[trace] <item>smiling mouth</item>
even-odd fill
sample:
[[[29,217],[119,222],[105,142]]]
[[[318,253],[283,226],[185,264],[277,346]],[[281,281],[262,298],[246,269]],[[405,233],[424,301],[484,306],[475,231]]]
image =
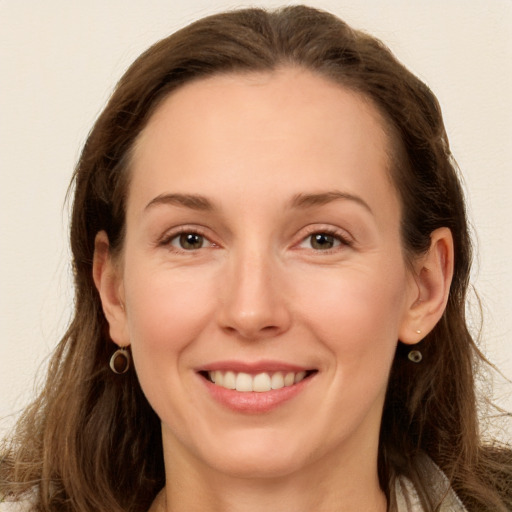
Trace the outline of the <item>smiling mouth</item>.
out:
[[[247,393],[252,392],[257,392],[261,393],[293,386],[312,376],[317,370],[300,371],[296,372],[291,371],[285,372],[278,371],[274,372],[261,372],[253,375],[248,373],[242,372],[216,370],[214,371],[204,371],[200,372],[201,375],[216,386],[231,390]]]

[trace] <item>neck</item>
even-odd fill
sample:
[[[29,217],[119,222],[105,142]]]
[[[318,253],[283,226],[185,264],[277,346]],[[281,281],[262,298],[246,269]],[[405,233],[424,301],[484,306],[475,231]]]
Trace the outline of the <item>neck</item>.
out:
[[[270,478],[259,478],[239,477],[218,472],[211,468],[202,467],[196,461],[180,464],[173,456],[173,461],[166,465],[166,478],[168,483],[156,500],[150,512],[260,512],[267,509],[276,512],[309,512],[313,511],[318,512],[385,512],[387,508],[387,500],[379,485],[376,458],[360,452],[356,457],[348,457],[344,460],[324,460],[311,464],[292,474]]]

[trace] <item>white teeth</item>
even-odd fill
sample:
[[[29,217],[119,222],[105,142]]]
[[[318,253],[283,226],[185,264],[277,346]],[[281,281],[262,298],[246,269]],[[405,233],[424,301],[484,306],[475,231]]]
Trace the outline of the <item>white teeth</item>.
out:
[[[214,380],[217,385],[222,386],[223,386],[223,373],[219,371],[215,371],[217,372],[214,372]]]
[[[301,371],[296,374],[294,378],[294,383],[297,383],[301,381],[305,378],[306,374],[306,372],[305,371]]]
[[[208,376],[213,383],[218,386],[233,390],[235,389],[240,392],[266,392],[291,386],[300,382],[306,377],[306,371],[294,372],[289,372],[285,374],[278,372],[271,374],[264,372],[254,375],[242,372],[236,373],[232,371],[223,371],[217,370],[208,372]]]
[[[255,376],[253,380],[252,387],[253,391],[258,392],[265,392],[271,390],[271,380],[270,376],[266,373],[262,373]]]
[[[284,387],[284,378],[282,373],[280,372],[276,372],[276,373],[272,375],[271,381],[271,385],[272,389],[279,389],[283,387]]]
[[[223,382],[223,386],[227,388],[228,389],[235,389],[236,387],[236,376],[234,372],[230,371],[229,371],[225,373]]]
[[[252,381],[252,377],[248,374],[240,372],[236,377],[236,389],[237,391],[248,392],[253,391]]]
[[[295,378],[295,374],[292,372],[288,372],[284,378],[284,385],[287,386],[291,386],[293,383],[294,385]]]

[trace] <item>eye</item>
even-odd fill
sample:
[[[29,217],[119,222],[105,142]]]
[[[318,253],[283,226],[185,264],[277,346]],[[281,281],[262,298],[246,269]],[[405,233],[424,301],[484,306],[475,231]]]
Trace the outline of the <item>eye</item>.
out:
[[[328,233],[314,233],[308,237],[311,247],[316,250],[326,250],[331,249],[341,244],[340,240],[335,237],[335,236]]]
[[[328,251],[343,246],[350,246],[350,242],[344,237],[339,234],[325,231],[319,231],[310,234],[300,243],[299,247],[303,248],[312,249],[316,251]]]
[[[189,250],[199,249],[203,247],[204,243],[204,237],[196,233],[182,233],[177,237],[177,242],[182,249]]]
[[[167,245],[172,247],[178,250],[188,251],[192,251],[204,248],[205,247],[213,245],[207,238],[200,234],[196,232],[191,231],[189,232],[182,232],[178,234],[170,236],[167,240],[162,240],[162,245]]]

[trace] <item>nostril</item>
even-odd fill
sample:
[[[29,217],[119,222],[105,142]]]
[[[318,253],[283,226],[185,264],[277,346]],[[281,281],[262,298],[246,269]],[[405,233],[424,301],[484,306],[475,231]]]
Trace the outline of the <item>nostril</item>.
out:
[[[276,325],[262,325],[257,323],[245,322],[241,322],[237,324],[225,325],[222,327],[225,332],[230,335],[234,335],[247,340],[257,340],[263,338],[267,338],[279,335],[282,331],[286,330]]]
[[[218,324],[226,334],[236,333],[241,338],[256,340],[262,337],[271,337],[288,330],[291,322],[291,316],[287,306],[287,301],[282,298],[282,289],[278,287],[276,283],[269,284],[269,276],[261,275],[262,269],[250,265],[240,267],[239,272],[225,291],[226,295],[220,298],[217,310],[217,318]]]

